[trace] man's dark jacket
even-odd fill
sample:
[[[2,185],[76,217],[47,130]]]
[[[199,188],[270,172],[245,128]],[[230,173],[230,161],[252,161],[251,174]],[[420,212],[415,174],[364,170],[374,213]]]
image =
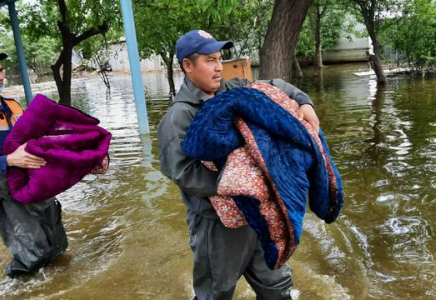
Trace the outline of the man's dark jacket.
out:
[[[219,173],[208,169],[200,161],[188,157],[181,151],[181,144],[186,134],[186,132],[193,118],[203,103],[212,97],[199,90],[186,76],[179,91],[176,96],[172,105],[161,121],[158,127],[158,134],[160,154],[161,171],[181,189],[182,197],[183,201],[190,211],[208,218],[218,218],[208,198],[210,196],[217,195],[217,186]],[[276,86],[284,91],[290,97],[298,102],[300,106],[306,104],[313,105],[309,96],[292,85],[280,79],[274,79],[265,82]],[[222,80],[218,93],[224,92],[236,87],[242,87],[251,83],[246,80],[236,78],[229,81]]]

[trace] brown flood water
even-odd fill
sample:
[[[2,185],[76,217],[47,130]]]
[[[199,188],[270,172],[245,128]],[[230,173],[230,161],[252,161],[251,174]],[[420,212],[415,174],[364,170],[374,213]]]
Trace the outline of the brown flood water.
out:
[[[436,126],[436,79],[390,78],[385,88],[377,89],[374,79],[354,76],[353,72],[368,69],[365,64],[327,66],[320,75],[309,70],[304,78],[294,83],[310,95],[314,101],[334,159],[343,179],[346,203],[341,218],[333,224],[327,226],[310,212],[306,215],[302,242],[289,262],[294,270],[295,299],[436,299],[436,238]],[[185,216],[185,210],[176,187],[159,172],[156,126],[170,104],[165,76],[161,72],[142,75],[147,91],[147,105],[150,121],[151,135],[139,136],[135,109],[129,76],[115,75],[111,77],[112,91],[106,95],[104,84],[97,78],[74,81],[73,90],[74,105],[101,120],[101,125],[112,132],[113,138],[110,150],[111,165],[108,174],[97,176],[89,175],[81,182],[58,197],[63,205],[63,214],[70,245],[66,253],[57,261],[29,279],[12,280],[0,274],[0,299],[192,299],[191,276],[192,262]],[[234,299],[256,299],[247,285],[242,279]],[[0,242],[0,270],[6,268],[10,260],[7,250]],[[176,79],[177,86],[181,81],[180,73]]]

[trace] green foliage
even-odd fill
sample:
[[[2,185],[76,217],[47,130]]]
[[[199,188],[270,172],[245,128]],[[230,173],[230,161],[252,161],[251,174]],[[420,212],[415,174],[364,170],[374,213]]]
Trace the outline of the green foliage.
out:
[[[171,65],[172,57],[175,52],[175,45],[178,38],[184,33],[191,29],[200,28],[196,12],[196,1],[192,0],[183,0],[179,1],[165,0],[152,0],[146,1],[138,0],[134,2],[134,8],[135,24],[140,52],[141,58],[146,58],[153,54],[160,55],[167,65]]]
[[[395,18],[386,20],[386,30],[382,36],[383,40],[394,50],[400,52],[406,61],[420,69],[424,69],[430,67],[435,67],[436,63],[436,5],[435,1],[429,0],[406,0],[404,3],[403,14]]]
[[[109,24],[111,29],[107,34],[107,39],[117,39],[122,33],[122,23],[117,0],[65,0],[67,10],[63,17],[57,1],[49,0],[42,0],[29,3],[17,2],[17,10],[20,23],[20,27],[27,60],[30,68],[37,68],[43,66],[47,66],[54,63],[54,53],[60,53],[62,46],[62,40],[57,22],[64,21],[71,32],[79,35],[90,28],[99,26],[105,21]],[[81,51],[90,56],[98,51],[106,41],[105,37],[99,36],[89,38],[76,46],[76,50]],[[7,9],[2,9],[0,13],[0,21],[2,25],[3,32],[10,35],[11,30],[9,15]],[[11,59],[10,62],[13,67],[16,63],[15,46],[8,46]],[[2,33],[2,43],[10,45],[8,38]]]
[[[58,48],[54,39],[50,37],[43,37],[39,38],[36,42],[31,41],[25,36],[23,43],[26,45],[25,50],[25,54],[27,61],[27,66],[33,70],[38,73],[38,70],[43,67],[47,67],[51,65],[55,62]]]
[[[211,0],[200,0],[196,2],[197,10],[203,18],[203,22],[202,27],[206,28],[210,28],[213,24],[217,23],[220,24],[232,14],[235,8],[243,1],[239,0],[223,0],[219,1]]]
[[[38,39],[31,39],[26,35],[22,35],[23,44],[25,45],[24,50],[28,67],[37,73],[42,68],[47,68],[56,61],[56,54],[59,48],[55,40],[50,37],[42,37]],[[17,72],[19,67],[18,59],[14,40],[10,26],[0,26],[1,44],[0,52],[4,52],[8,54],[8,59],[3,62],[6,69]]]
[[[378,36],[379,32],[382,32],[386,29],[382,26],[385,24],[384,21],[391,16],[397,14],[401,14],[402,5],[404,1],[402,0],[342,0],[342,5],[349,8],[354,14],[357,18],[358,21],[364,23],[366,26],[368,34],[374,39]]]
[[[317,6],[321,5],[322,6],[326,5],[326,9],[321,21],[321,48],[324,49],[334,46],[342,35],[346,35],[352,32],[352,28],[351,23],[346,21],[347,10],[331,1],[325,1],[316,0],[309,10],[308,15],[303,25],[299,38],[296,50],[296,56],[311,57],[315,54],[315,38]]]
[[[90,28],[100,26],[103,22],[107,22],[113,28],[118,29],[121,23],[120,18],[120,11],[118,5],[118,1],[114,0],[65,0],[66,9],[65,13],[58,4],[60,1],[46,0],[40,0],[28,5],[28,12],[24,15],[23,26],[28,35],[34,35],[36,36],[47,35],[55,37],[59,37],[59,33],[58,22],[61,21],[66,24],[71,32],[79,34]]]
[[[211,23],[207,28],[217,39],[224,40],[232,39],[237,45],[232,51],[231,55],[236,57],[247,56],[251,56],[260,53],[269,23],[271,18],[274,5],[274,1],[270,0],[241,0],[237,1],[229,1],[228,6],[234,5],[231,10],[222,8],[223,13],[220,22]],[[225,58],[231,58],[229,56]]]
[[[224,53],[225,58],[235,55],[239,56],[249,54],[252,49],[260,49],[262,44],[273,6],[273,0],[225,0],[221,1],[209,0],[151,0],[147,1],[135,0],[134,5],[135,21],[141,57],[146,58],[153,54],[159,54],[168,65],[172,56],[175,52],[176,41],[183,34],[194,29],[202,29],[208,31],[216,38],[220,40],[233,40],[239,45],[229,53]]]
[[[18,68],[18,63],[16,55],[16,51],[13,37],[11,33],[8,29],[1,25],[0,30],[1,39],[0,42],[0,52],[2,52],[7,53],[9,57],[5,60],[1,62],[7,71],[13,69],[17,70]]]

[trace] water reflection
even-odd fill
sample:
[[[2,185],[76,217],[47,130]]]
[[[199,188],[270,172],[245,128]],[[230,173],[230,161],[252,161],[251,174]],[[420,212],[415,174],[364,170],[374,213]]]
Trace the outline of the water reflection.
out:
[[[404,78],[390,79],[385,89],[380,88],[367,79],[367,90],[359,95],[347,92],[347,98],[341,98],[348,106],[335,106],[337,111],[332,110],[324,114],[321,121],[328,135],[331,147],[336,150],[334,156],[343,176],[348,201],[342,221],[351,232],[350,239],[353,243],[354,257],[362,261],[365,267],[362,273],[369,283],[367,288],[354,285],[350,291],[355,297],[381,299],[407,299],[411,298],[430,299],[435,295],[434,273],[435,264],[433,255],[435,248],[433,228],[435,224],[435,218],[431,213],[434,209],[431,205],[434,200],[435,194],[432,177],[424,174],[434,170],[435,162],[432,158],[435,152],[428,140],[428,136],[435,136],[430,124],[436,115],[429,106],[433,101],[434,87],[429,88],[429,83],[436,80],[423,81]],[[357,84],[363,86],[362,79],[352,78],[340,78],[344,89],[354,88]],[[332,122],[335,126],[346,124],[348,130],[343,132],[338,127],[330,128],[330,118],[335,118],[337,122]],[[365,296],[356,291],[368,292]],[[411,107],[416,105],[420,106],[419,110]],[[320,103],[327,108],[329,103]]]
[[[294,270],[295,284],[294,297],[300,299],[434,299],[436,295],[435,229],[436,223],[436,117],[435,105],[436,79],[390,78],[385,88],[377,87],[373,79],[352,75],[367,65],[329,65],[318,73],[309,71],[294,83],[313,98],[334,159],[343,177],[346,203],[342,217],[334,224],[326,225],[310,213],[306,217],[301,244],[290,262]],[[159,172],[156,126],[170,104],[166,79],[163,73],[143,74],[151,134],[139,136],[130,79],[129,75],[111,75],[111,93],[106,95],[106,88],[99,78],[73,81],[73,105],[101,119],[101,125],[114,134],[110,149],[111,161],[109,173],[97,176],[89,175],[83,181],[59,196],[64,208],[64,219],[70,243],[67,253],[56,263],[45,268],[33,278],[24,280],[11,280],[4,277],[0,285],[0,298],[11,299],[192,299],[191,278],[192,265],[184,209],[177,188]],[[238,285],[235,299],[255,299],[253,294],[243,279]],[[10,257],[0,244],[0,269],[6,268]],[[55,97],[54,91],[49,89],[44,92],[50,97]],[[182,75],[177,74],[176,85],[181,85]]]

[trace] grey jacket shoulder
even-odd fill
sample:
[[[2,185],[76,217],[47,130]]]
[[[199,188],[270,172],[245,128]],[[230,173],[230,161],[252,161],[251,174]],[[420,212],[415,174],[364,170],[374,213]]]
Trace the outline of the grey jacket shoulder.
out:
[[[293,85],[281,79],[277,78],[276,79],[268,80],[259,80],[257,81],[264,82],[270,84],[279,88],[283,91],[291,98],[297,101],[297,102],[300,106],[303,105],[308,104],[313,106],[313,103],[310,97],[299,89]]]
[[[233,79],[226,81],[223,82],[220,89],[220,92],[229,90],[233,88],[242,87],[246,86],[251,83],[251,82],[246,79],[237,78],[233,78]]]

